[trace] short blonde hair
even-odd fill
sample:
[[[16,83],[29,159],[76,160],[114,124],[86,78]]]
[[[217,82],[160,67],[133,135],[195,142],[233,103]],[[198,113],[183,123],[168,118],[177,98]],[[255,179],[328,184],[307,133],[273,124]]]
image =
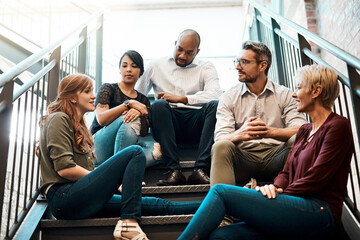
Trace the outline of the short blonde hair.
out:
[[[334,102],[339,95],[339,90],[340,92],[338,81],[338,76],[335,70],[322,65],[312,64],[314,65],[307,65],[299,69],[298,69],[296,78],[301,78],[305,88],[307,92],[312,91],[315,87],[319,85],[323,87],[322,93],[319,95],[319,99],[323,106],[328,109],[331,109],[334,104]]]

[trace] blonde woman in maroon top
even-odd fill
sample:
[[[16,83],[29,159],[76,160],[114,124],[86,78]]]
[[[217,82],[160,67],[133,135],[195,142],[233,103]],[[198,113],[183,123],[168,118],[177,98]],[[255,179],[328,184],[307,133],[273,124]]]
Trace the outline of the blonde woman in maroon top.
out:
[[[334,237],[337,228],[341,227],[341,218],[343,201],[346,195],[347,182],[351,159],[354,149],[350,122],[345,118],[332,112],[331,108],[339,94],[339,89],[336,71],[320,65],[303,66],[298,72],[296,78],[296,90],[293,95],[298,103],[298,111],[307,113],[313,122],[305,124],[298,131],[293,147],[288,156],[285,166],[275,179],[273,184],[262,186],[257,186],[256,190],[227,185],[215,185],[210,191],[187,227],[179,239],[308,239],[330,239]],[[224,227],[216,228],[226,214],[239,218],[241,222]]]

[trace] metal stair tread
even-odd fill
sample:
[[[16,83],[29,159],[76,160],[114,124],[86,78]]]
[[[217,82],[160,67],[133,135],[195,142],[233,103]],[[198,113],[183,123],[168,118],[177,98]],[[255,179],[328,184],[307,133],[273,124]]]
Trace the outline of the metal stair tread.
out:
[[[182,168],[194,168],[195,164],[195,161],[181,161],[179,162],[181,167]],[[145,170],[148,171],[154,169],[165,169],[165,166],[162,162],[161,164],[155,165],[151,167]]]
[[[181,193],[200,192],[208,192],[210,188],[210,185],[208,184],[203,184],[201,185],[187,185],[167,186],[144,186],[142,189],[142,193],[145,194],[152,194],[171,193]]]
[[[68,220],[48,219],[44,219],[40,221],[41,228],[57,228],[62,227],[60,228],[75,227],[94,227],[115,226],[119,218],[117,217],[110,218],[94,218],[75,220]],[[141,225],[150,225],[167,224],[171,224],[188,223],[194,215],[192,214],[185,215],[173,215],[151,216],[143,216],[141,221]]]

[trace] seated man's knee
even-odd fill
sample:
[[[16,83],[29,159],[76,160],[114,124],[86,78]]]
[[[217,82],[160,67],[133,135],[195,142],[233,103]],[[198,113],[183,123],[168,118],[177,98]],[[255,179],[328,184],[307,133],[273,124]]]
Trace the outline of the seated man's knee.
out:
[[[218,104],[218,100],[213,100],[209,102],[205,105],[207,111],[211,113],[215,113],[216,114]]]
[[[217,100],[212,100],[207,104],[211,107],[213,107],[217,108],[218,104],[219,101]]]
[[[158,111],[161,110],[159,111],[166,109],[170,107],[169,103],[165,100],[161,99],[157,99],[159,100],[155,100],[151,105],[150,108],[150,112]]]
[[[293,136],[289,138],[287,142],[285,142],[285,144],[286,148],[291,149],[295,140],[296,136],[296,134],[293,135]]]
[[[222,141],[215,142],[212,147],[211,154],[211,168],[218,166],[219,163],[223,164],[224,162],[228,162],[230,165],[234,159],[232,158],[233,154],[236,147],[235,144],[230,141],[226,140],[222,140]]]
[[[222,140],[214,143],[212,147],[212,152],[213,154],[218,153],[226,153],[232,150],[236,147],[234,143],[228,140]]]

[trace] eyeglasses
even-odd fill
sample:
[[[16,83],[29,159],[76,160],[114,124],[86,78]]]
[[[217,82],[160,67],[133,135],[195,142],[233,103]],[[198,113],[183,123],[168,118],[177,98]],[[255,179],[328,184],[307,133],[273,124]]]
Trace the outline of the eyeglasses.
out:
[[[243,68],[249,63],[254,62],[258,62],[258,63],[266,60],[251,60],[241,59],[237,59],[233,61],[235,68],[238,66],[239,63],[242,68]]]

